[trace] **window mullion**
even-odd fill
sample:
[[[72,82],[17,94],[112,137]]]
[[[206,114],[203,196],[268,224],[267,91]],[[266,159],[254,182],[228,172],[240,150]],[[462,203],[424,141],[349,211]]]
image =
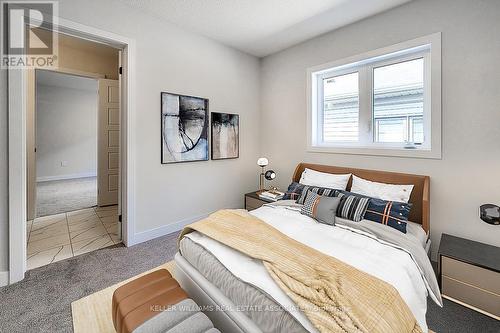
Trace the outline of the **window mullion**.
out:
[[[431,111],[432,100],[431,102],[432,95],[431,92],[432,87],[431,82],[431,64],[430,53],[424,56],[424,92],[423,119],[424,143],[423,141],[424,146],[429,147],[431,146],[431,128],[432,124]]]
[[[373,118],[372,113],[373,115],[372,109],[373,105],[372,100],[373,90],[372,67],[367,65],[360,68],[359,73],[359,143],[364,146],[370,145],[373,141],[373,128],[372,124]]]
[[[320,75],[317,80],[317,105],[318,109],[317,116],[317,134],[316,132],[317,137],[316,138],[318,143],[324,143],[324,109],[325,111],[324,104],[324,78]]]

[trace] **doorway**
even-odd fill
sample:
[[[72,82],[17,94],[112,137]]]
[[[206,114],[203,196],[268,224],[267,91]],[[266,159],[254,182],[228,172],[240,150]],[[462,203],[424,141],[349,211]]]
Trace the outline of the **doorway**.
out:
[[[26,167],[29,160],[28,143],[28,111],[30,101],[26,99],[31,89],[27,84],[32,73],[28,70],[8,70],[8,105],[9,115],[8,119],[9,137],[9,170],[8,174],[9,180],[9,285],[23,279],[26,271],[27,251],[26,243],[27,225],[27,190],[29,171]],[[135,87],[134,83],[135,73],[135,40],[130,38],[64,19],[58,17],[58,22],[54,27],[61,33],[70,36],[79,37],[121,50],[120,64],[123,69],[120,78],[120,144],[120,184],[118,213],[122,224],[122,237],[124,245],[129,246],[137,243],[135,235],[135,167],[133,162],[135,158],[135,147],[134,143],[135,133]],[[79,71],[64,70],[78,75]]]
[[[119,49],[70,36],[59,35],[59,70],[34,69],[32,79],[27,82],[33,92],[32,97],[28,93],[27,114],[27,217],[26,230],[28,270],[84,253],[121,243],[121,226],[119,220],[120,164],[120,124]]]
[[[35,95],[36,102],[35,113],[35,157],[36,173],[35,218],[39,218],[93,207],[97,205],[97,147],[98,79],[50,71],[36,70]]]

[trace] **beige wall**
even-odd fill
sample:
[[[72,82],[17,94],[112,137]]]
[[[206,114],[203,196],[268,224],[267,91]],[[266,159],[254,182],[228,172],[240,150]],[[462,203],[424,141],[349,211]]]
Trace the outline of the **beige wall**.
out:
[[[36,203],[36,161],[35,152],[36,130],[36,120],[35,116],[36,102],[36,83],[35,74],[36,70],[30,68],[27,72],[26,86],[27,84],[26,93],[27,95],[26,102],[26,175],[27,179],[26,184],[26,210],[27,208],[26,216],[27,220],[34,220],[36,213],[35,209]]]
[[[263,59],[261,75],[261,153],[270,159],[270,167],[277,171],[279,185],[284,188],[289,182],[295,166],[300,161],[429,175],[431,179],[431,229],[434,255],[437,250],[441,233],[444,232],[500,246],[500,227],[485,224],[478,217],[478,207],[483,203],[500,203],[500,92],[498,83],[500,79],[499,55],[500,7],[497,1],[417,0],[394,9],[308,41]],[[442,159],[438,160],[315,153],[306,152],[306,68],[332,61],[429,34],[442,31]]]
[[[62,34],[58,34],[58,66],[63,69],[68,69],[74,71],[78,71],[90,73],[96,73],[110,79],[118,79],[119,57],[118,59],[119,50],[113,48],[106,45],[85,40]],[[44,30],[38,29],[38,34],[45,34],[50,32]]]
[[[109,79],[118,79],[118,73],[119,63],[118,50],[104,45],[64,35],[59,35],[59,67],[78,71],[102,74]]]

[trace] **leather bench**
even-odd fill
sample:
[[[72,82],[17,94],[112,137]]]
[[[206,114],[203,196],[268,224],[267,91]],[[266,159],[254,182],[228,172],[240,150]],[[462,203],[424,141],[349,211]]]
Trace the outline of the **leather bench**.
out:
[[[112,317],[115,330],[119,333],[165,332],[172,333],[182,332],[189,333],[220,333],[213,325],[209,318],[199,310],[198,305],[191,299],[167,270],[161,269],[138,278],[116,289],[112,299]]]

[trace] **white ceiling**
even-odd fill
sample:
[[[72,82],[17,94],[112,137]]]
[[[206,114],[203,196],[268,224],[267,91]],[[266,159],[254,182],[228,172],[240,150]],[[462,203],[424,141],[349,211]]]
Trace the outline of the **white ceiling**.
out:
[[[97,91],[97,80],[95,79],[78,76],[74,75],[66,74],[45,70],[37,70],[36,75],[36,81],[37,85],[51,86],[56,87],[70,88],[89,91]]]
[[[316,36],[381,12],[412,0],[119,0],[128,5],[170,22],[182,28],[205,36],[248,53],[261,57],[271,54]]]

